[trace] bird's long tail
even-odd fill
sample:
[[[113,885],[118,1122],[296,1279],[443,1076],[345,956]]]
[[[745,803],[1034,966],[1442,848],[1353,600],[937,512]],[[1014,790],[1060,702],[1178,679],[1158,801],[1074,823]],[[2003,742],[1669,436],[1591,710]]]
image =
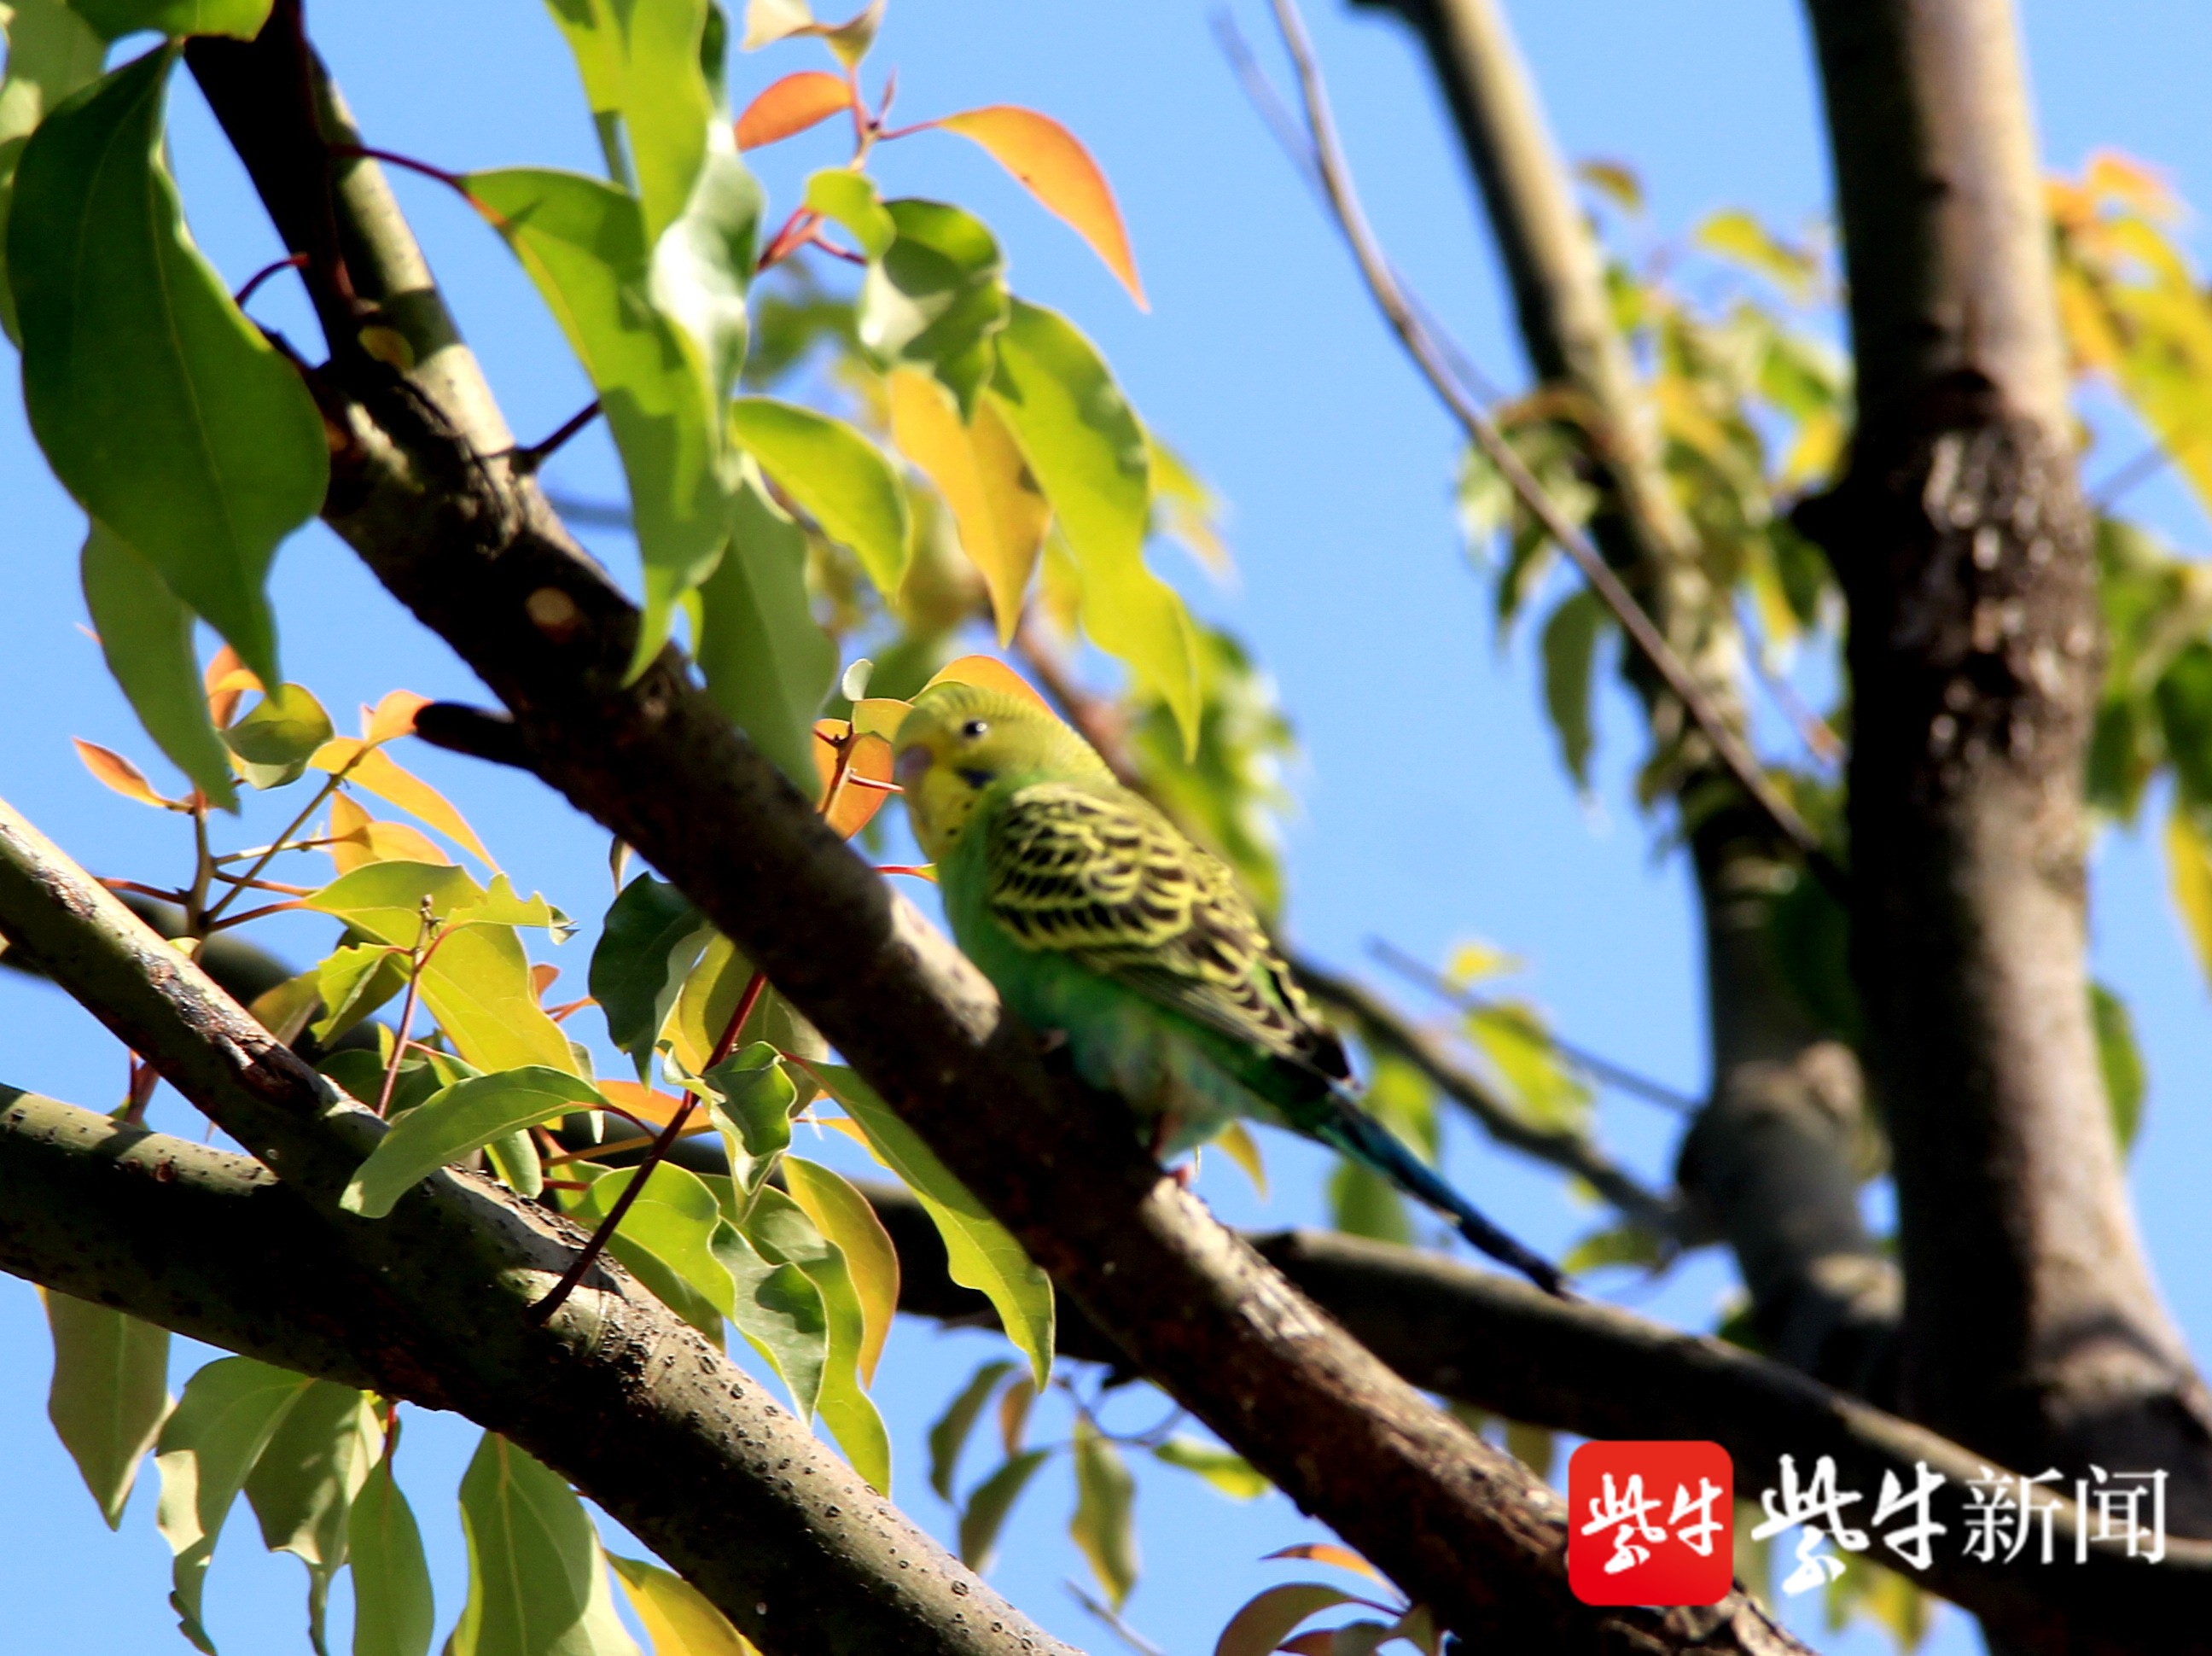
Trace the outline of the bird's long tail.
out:
[[[1560,1270],[1494,1225],[1349,1096],[1333,1087],[1331,1102],[1336,1106],[1316,1128],[1315,1135],[1386,1178],[1406,1193],[1453,1219],[1462,1235],[1480,1251],[1520,1272],[1545,1291],[1560,1298],[1571,1298]]]

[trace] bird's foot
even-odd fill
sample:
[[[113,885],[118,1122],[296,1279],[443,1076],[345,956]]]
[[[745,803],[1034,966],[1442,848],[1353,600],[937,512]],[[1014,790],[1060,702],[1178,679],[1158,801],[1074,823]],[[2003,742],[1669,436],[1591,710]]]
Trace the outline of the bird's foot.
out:
[[[1180,1164],[1169,1171],[1169,1176],[1179,1189],[1188,1191],[1194,1186],[1196,1172],[1196,1163],[1194,1160]]]

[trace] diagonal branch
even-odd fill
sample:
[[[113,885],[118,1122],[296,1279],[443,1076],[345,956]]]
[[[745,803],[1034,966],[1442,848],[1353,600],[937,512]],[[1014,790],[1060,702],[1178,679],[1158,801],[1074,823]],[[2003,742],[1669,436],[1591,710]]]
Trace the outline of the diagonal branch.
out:
[[[1798,1648],[1739,1594],[1711,1610],[1595,1609],[1575,1601],[1565,1580],[1563,1510],[1553,1495],[1437,1410],[1307,1302],[1140,1153],[1127,1109],[1048,1076],[1032,1036],[1004,1014],[987,981],[818,819],[790,783],[734,730],[671,650],[626,686],[637,613],[567,537],[532,484],[497,458],[511,446],[477,378],[449,399],[374,362],[334,357],[322,387],[341,429],[325,517],[389,588],[482,675],[513,715],[515,745],[537,772],[680,886],[1153,1379],[1462,1635],[1574,1652],[1620,1647],[1774,1651]],[[399,294],[434,301],[435,289],[373,162],[356,157],[338,174],[337,209],[355,286],[372,305]],[[201,42],[193,65],[220,58],[234,70],[202,81],[289,245],[309,210],[261,146],[320,143],[319,134],[258,135],[235,103],[252,95],[258,46]],[[453,338],[440,307],[423,344]],[[448,379],[466,372],[461,354],[446,351]]]
[[[620,1272],[605,1269],[550,1323],[538,1328],[522,1315],[582,1240],[574,1226],[479,1177],[450,1168],[429,1178],[380,1221],[345,1213],[338,1198],[385,1125],[306,1066],[202,973],[7,807],[0,804],[0,931],[280,1178],[293,1215],[313,1214],[327,1239],[316,1256],[334,1257],[359,1291],[362,1332],[355,1359],[392,1393],[461,1411],[561,1470],[669,1560],[763,1648],[793,1656],[854,1656],[893,1648],[969,1656],[1062,1650],[887,1503],[717,1349]],[[94,1153],[130,1160],[132,1141],[110,1136]],[[301,1354],[327,1321],[307,1319]],[[19,1098],[0,1123],[28,1118]]]
[[[1275,15],[1298,82],[1316,166],[1334,216],[1372,297],[1426,381],[1506,482],[1523,508],[1565,551],[1636,648],[1680,703],[1727,771],[1758,809],[1825,879],[1840,885],[1842,878],[1814,830],[1777,789],[1732,720],[1726,716],[1589,538],[1540,484],[1484,411],[1467,394],[1432,332],[1400,283],[1363,211],[1337,132],[1318,63],[1294,0],[1273,0]]]

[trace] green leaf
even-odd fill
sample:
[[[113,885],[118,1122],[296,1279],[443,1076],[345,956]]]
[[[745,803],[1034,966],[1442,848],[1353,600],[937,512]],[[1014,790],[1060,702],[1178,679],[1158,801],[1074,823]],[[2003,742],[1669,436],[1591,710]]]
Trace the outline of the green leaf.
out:
[[[135,32],[153,31],[173,37],[193,35],[223,35],[249,40],[258,33],[271,11],[272,0],[70,0],[75,9],[99,33],[110,41]]]
[[[714,931],[703,915],[676,886],[642,874],[624,887],[607,910],[589,968],[588,989],[605,1014],[611,1043],[635,1059],[643,1080],[657,1038],[680,992],[684,977],[696,966]]]
[[[835,167],[815,172],[807,180],[805,199],[807,207],[845,228],[869,259],[881,260],[899,234],[897,222],[880,201],[873,181],[865,174],[846,167]]]
[[[1009,303],[999,245],[981,222],[954,206],[919,199],[897,199],[883,205],[896,232],[891,243],[869,262],[854,320],[859,342],[886,368],[906,362],[929,371],[953,393],[964,418],[972,413],[976,396],[992,373],[991,338],[1006,324]]]
[[[1332,1227],[1345,1233],[1409,1246],[1414,1239],[1413,1222],[1405,1201],[1389,1181],[1361,1165],[1343,1158],[1331,1172],[1328,1187]]]
[[[447,1087],[395,1122],[358,1168],[340,1198],[341,1208],[369,1218],[382,1218],[416,1183],[441,1167],[514,1131],[582,1109],[605,1109],[606,1101],[592,1087],[571,1074],[544,1066],[532,1065],[465,1079]]]
[[[957,1550],[963,1562],[979,1574],[988,1572],[994,1559],[999,1534],[1014,1503],[1036,1470],[1051,1457],[1051,1450],[1031,1450],[1008,1458],[971,1493],[962,1513],[958,1527]]]
[[[311,1027],[314,1039],[326,1047],[387,1002],[405,985],[405,972],[400,959],[388,946],[373,943],[345,946],[325,959],[317,967],[317,989],[325,1014]]]
[[[483,1148],[494,1174],[510,1189],[528,1200],[537,1198],[544,1189],[544,1165],[535,1141],[527,1130],[519,1129],[490,1141]]]
[[[811,1421],[819,1397],[828,1347],[828,1316],[821,1292],[798,1265],[764,1258],[740,1231],[726,1219],[715,1232],[713,1250],[733,1282],[734,1299],[730,1320],[781,1379],[800,1418]]]
[[[79,572],[88,612],[107,666],[143,728],[165,755],[217,807],[235,811],[237,800],[226,751],[211,722],[193,648],[191,612],[170,592],[151,564],[97,521],[91,524],[81,554]]]
[[[404,1495],[393,1479],[389,1456],[377,1460],[355,1499],[349,1519],[349,1562],[356,1609],[351,1656],[427,1656],[435,1626],[433,1591],[417,1526]]]
[[[1073,1455],[1078,1498],[1068,1533],[1085,1556],[1114,1609],[1120,1610],[1137,1580],[1138,1566],[1133,1524],[1134,1481],[1117,1448],[1092,1425],[1086,1416],[1077,1415]]]
[[[1800,873],[1790,885],[1772,899],[1768,916],[1770,944],[1785,983],[1821,1027],[1856,1044],[1861,1025],[1856,989],[1850,962],[1850,916],[1841,902],[1817,879]]]
[[[4,256],[5,228],[15,174],[23,147],[44,114],[102,72],[106,46],[65,0],[13,0],[4,29],[8,49],[4,75],[0,75],[0,328],[12,342],[20,338]]]
[[[627,186],[634,178],[650,236],[656,237],[684,211],[708,155],[714,106],[702,62],[702,43],[708,11],[707,0],[549,0],[549,6],[572,49],[615,180]],[[628,155],[622,153],[617,131],[628,137]]]
[[[447,1648],[451,1656],[639,1656],[638,1648],[618,1621],[596,1534],[580,1502],[562,1479],[495,1434],[487,1433],[460,1482],[460,1509],[470,1561],[470,1595]]]
[[[171,1604],[180,1617],[180,1632],[200,1650],[214,1656],[214,1648],[200,1617],[206,1571],[225,1520],[255,1461],[295,1403],[314,1383],[304,1377],[241,1356],[210,1362],[194,1375],[164,1424],[156,1446],[156,1463],[162,1482],[156,1525],[175,1556]]]
[[[708,1107],[725,1140],[732,1175],[747,1199],[757,1190],[791,1140],[790,1115],[798,1100],[798,1089],[780,1062],[775,1047],[765,1042],[756,1042],[739,1049],[702,1078],[709,1092]]]
[[[1576,1125],[1586,1117],[1591,1100],[1589,1087],[1564,1064],[1537,1009],[1523,1002],[1508,1000],[1467,1014],[1464,1026],[1532,1122],[1548,1126]]]
[[[1233,1452],[1179,1434],[1155,1446],[1152,1453],[1161,1461],[1195,1473],[1231,1498],[1245,1501],[1267,1494],[1273,1485],[1248,1462]]]
[[[608,1560],[633,1609],[649,1635],[656,1656],[759,1656],[756,1649],[699,1591],[679,1577],[649,1562],[609,1554]]]
[[[257,1459],[244,1487],[269,1550],[290,1552],[301,1559],[309,1572],[309,1638],[317,1656],[327,1656],[325,1623],[330,1583],[347,1559],[349,1512],[384,1446],[381,1428],[364,1392],[331,1381],[315,1381],[293,1404]]]
[[[1186,758],[1194,752],[1200,732],[1201,692],[1194,626],[1180,597],[1146,567],[1141,552],[1150,524],[1149,448],[1144,431],[1095,348],[1065,317],[1017,299],[997,342],[998,367],[988,393],[1054,513],[1082,577],[1084,628],[1103,650],[1123,661],[1140,685],[1168,703],[1183,735]]]
[[[713,1192],[696,1174],[676,1164],[663,1162],[655,1166],[609,1242],[609,1249],[664,1302],[719,1346],[722,1337],[722,1318],[737,1315],[732,1276],[713,1245],[723,1215]],[[638,1176],[638,1168],[621,1168],[601,1174],[570,1212],[581,1225],[595,1229]]]
[[[59,1439],[68,1450],[111,1530],[118,1527],[143,1457],[153,1446],[168,1408],[166,1382],[169,1332],[112,1309],[50,1290],[41,1290],[56,1358],[48,1397],[48,1416]]]
[[[532,923],[562,922],[550,905],[519,904],[509,886],[487,894],[465,872],[453,865],[391,861],[361,867],[301,900],[307,907],[335,915],[372,939],[411,951],[422,939],[422,915],[426,903],[432,918],[457,922],[440,936],[421,974],[421,998],[464,1059],[485,1072],[538,1065],[578,1073],[580,1063],[561,1029],[540,1007],[527,956],[511,925],[480,922],[474,916],[526,912]]]
[[[745,298],[755,265],[765,192],[742,160],[734,152],[717,151],[708,157],[684,212],[660,236],[652,253],[651,285],[654,303],[690,336],[705,362],[708,381],[717,405],[729,395],[744,368],[750,328]]]
[[[2124,1002],[2102,983],[2093,983],[2090,988],[2091,1013],[2112,1127],[2123,1156],[2130,1150],[2141,1127],[2142,1105],[2147,1088],[2146,1069],[2134,1032],[2131,1016]]]
[[[279,542],[319,508],[329,476],[323,420],[299,375],[231,301],[227,287],[191,243],[161,156],[163,88],[178,49],[166,46],[110,75],[64,102],[41,123],[21,155],[8,220],[9,266],[22,338],[25,400],[34,431],[58,477],[90,514],[142,554],[175,594],[216,628],[265,684],[282,681],[264,581]]]
[[[1601,602],[1588,589],[1578,589],[1557,607],[1542,630],[1541,642],[1546,706],[1559,742],[1563,759],[1579,790],[1589,791],[1589,760],[1594,744],[1591,715],[1591,678],[1597,642],[1608,618]]]
[[[318,700],[302,685],[286,683],[264,696],[252,709],[221,734],[222,741],[238,758],[246,781],[258,790],[287,785],[305,773],[309,758],[335,734],[331,722]]]
[[[2212,807],[2212,645],[2195,641],[2179,651],[2156,685],[2155,699],[2166,745],[2180,793],[2191,806]]]
[[[901,1270],[896,1250],[872,1204],[859,1190],[835,1170],[802,1158],[786,1156],[781,1163],[788,1193],[805,1210],[824,1236],[842,1252],[863,1318],[857,1371],[862,1385],[872,1385],[897,1306]]]
[[[495,874],[490,887],[480,897],[458,903],[447,916],[452,925],[489,925],[548,928],[556,942],[565,941],[576,929],[565,913],[536,892],[526,899],[520,897],[506,874]]]
[[[866,1314],[844,1251],[823,1233],[803,1207],[783,1191],[769,1185],[758,1190],[744,1230],[763,1256],[800,1268],[820,1292],[826,1316],[828,1341],[816,1409],[856,1471],[880,1494],[889,1498],[891,1488],[891,1453],[888,1435],[879,1414],[860,1383],[860,1364],[867,1330]]]
[[[1655,1269],[1668,1259],[1666,1242],[1651,1227],[1628,1220],[1593,1231],[1576,1242],[1560,1263],[1561,1270],[1577,1277],[1595,1269],[1613,1266],[1628,1266],[1644,1270]]]
[[[700,618],[696,654],[710,693],[720,708],[809,800],[820,788],[812,758],[812,725],[836,673],[836,647],[815,618],[805,583],[805,534],[769,496],[750,463],[733,501],[729,549],[699,589]]]
[[[386,1063],[375,1050],[354,1048],[329,1054],[319,1062],[317,1068],[355,1100],[373,1106],[380,1096]],[[400,1062],[387,1115],[393,1120],[428,1099],[458,1076],[439,1074],[438,1068],[422,1056],[411,1056]]]
[[[886,597],[896,594],[905,570],[908,524],[906,495],[896,472],[881,449],[846,423],[794,405],[762,397],[744,397],[731,404],[730,418],[734,438],[785,492],[818,522],[828,536],[854,550],[876,586]]]
[[[1508,1419],[1504,1424],[1505,1447],[1541,1478],[1550,1478],[1556,1454],[1556,1435],[1550,1428]]]
[[[940,1498],[951,1501],[958,1461],[966,1441],[981,1412],[999,1385],[1016,1365],[1003,1358],[981,1364],[928,1431],[927,1444],[930,1458],[929,1484]]]
[[[977,1289],[989,1298],[1009,1337],[1027,1357],[1040,1390],[1050,1375],[1054,1342],[1054,1300],[1050,1279],[1023,1251],[1017,1241],[951,1173],[907,1124],[852,1070],[838,1065],[812,1062],[807,1068],[847,1111],[866,1136],[874,1156],[912,1189],[935,1223],[947,1247],[949,1273],[957,1283]]]
[[[540,169],[516,168],[470,174],[465,181],[473,200],[501,232],[532,278],[596,389],[624,468],[643,570],[645,611],[630,672],[641,672],[665,643],[676,605],[711,574],[729,535],[731,485],[705,347],[653,301],[651,242],[638,201],[624,191],[580,175]]]

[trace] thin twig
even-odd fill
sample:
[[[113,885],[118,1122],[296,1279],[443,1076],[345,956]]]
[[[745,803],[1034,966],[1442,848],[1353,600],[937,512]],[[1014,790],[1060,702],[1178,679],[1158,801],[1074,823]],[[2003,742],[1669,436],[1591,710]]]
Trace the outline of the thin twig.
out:
[[[636,1168],[630,1179],[577,1257],[547,1294],[526,1311],[526,1318],[534,1325],[541,1325],[553,1315],[595,1264],[647,1181],[684,1132],[699,1102],[697,1094],[687,1094]],[[746,1021],[766,989],[765,973],[755,971],[702,1073],[709,1073],[729,1056]]]
[[[514,449],[509,457],[510,468],[519,475],[526,476],[534,474],[550,457],[588,425],[602,411],[601,402],[595,398],[539,443]]]
[[[1359,204],[1334,125],[1316,58],[1295,0],[1272,0],[1274,16],[1297,76],[1314,158],[1334,219],[1376,304],[1425,379],[1547,535],[1559,544],[1713,748],[1716,756],[1782,836],[1797,847],[1825,882],[1841,886],[1841,875],[1818,836],[1775,788],[1745,742],[1714,705],[1689,670],[1588,538],[1542,487],[1492,422],[1448,369],[1434,338],[1398,282]]]
[[[1514,1017],[1532,1038],[1540,1040],[1595,1079],[1678,1113],[1692,1114],[1702,1107],[1700,1102],[1686,1094],[1638,1074],[1549,1032],[1516,1014],[1515,1008],[1462,989],[1412,955],[1380,938],[1370,940],[1370,951],[1380,962],[1462,1010]]]
[[[301,252],[272,262],[252,275],[233,295],[234,306],[242,308],[265,282],[284,270],[301,268],[307,263],[309,255]]]

